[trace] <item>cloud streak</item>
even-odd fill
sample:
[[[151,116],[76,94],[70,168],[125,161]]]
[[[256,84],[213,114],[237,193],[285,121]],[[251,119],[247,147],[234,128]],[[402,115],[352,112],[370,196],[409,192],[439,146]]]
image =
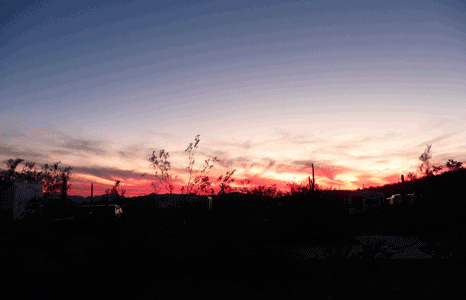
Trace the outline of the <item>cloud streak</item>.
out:
[[[102,141],[97,141],[86,139],[81,138],[79,139],[73,139],[69,141],[64,143],[62,146],[64,148],[86,152],[92,153],[98,155],[105,155],[106,151],[103,149],[104,142]]]
[[[447,139],[451,137],[456,135],[456,133],[446,133],[448,134],[443,134],[427,141],[423,143],[418,144],[418,146],[424,146],[438,143],[439,142]]]

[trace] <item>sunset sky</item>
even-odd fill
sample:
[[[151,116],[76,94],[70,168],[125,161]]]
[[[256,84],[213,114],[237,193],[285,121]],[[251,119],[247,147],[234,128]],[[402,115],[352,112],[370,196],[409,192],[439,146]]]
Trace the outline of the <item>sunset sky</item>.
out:
[[[0,158],[2,165],[10,158],[21,158],[41,164],[61,161],[60,167],[73,166],[70,195],[89,196],[92,182],[97,195],[120,179],[129,196],[152,193],[155,171],[148,160],[153,151],[169,151],[173,177],[178,175],[174,192],[178,193],[188,178],[189,155],[184,150],[200,134],[199,148],[195,152],[194,171],[199,170],[206,159],[216,156],[220,160],[209,174],[217,177],[235,169],[234,180],[251,179],[252,185],[274,185],[287,192],[286,182],[307,183],[313,162],[317,184],[324,188],[354,189],[397,182],[420,165],[419,157],[430,143],[433,164],[444,164],[449,158],[466,162],[466,6],[463,1],[270,1],[97,1],[39,1],[1,0],[0,5]]]

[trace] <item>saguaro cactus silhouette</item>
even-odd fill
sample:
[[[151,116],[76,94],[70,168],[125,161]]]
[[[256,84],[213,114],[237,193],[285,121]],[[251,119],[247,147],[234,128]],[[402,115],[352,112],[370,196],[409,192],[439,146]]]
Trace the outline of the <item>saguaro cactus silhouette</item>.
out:
[[[311,176],[308,176],[309,184],[309,190],[314,191],[315,189],[315,181],[314,172],[314,168],[313,164],[311,164],[312,168],[312,176],[313,178],[311,182],[310,177]]]

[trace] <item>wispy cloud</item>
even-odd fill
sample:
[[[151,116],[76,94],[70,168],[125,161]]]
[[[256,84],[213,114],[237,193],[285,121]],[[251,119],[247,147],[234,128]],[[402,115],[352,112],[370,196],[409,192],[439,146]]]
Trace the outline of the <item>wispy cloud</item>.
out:
[[[3,122],[1,119],[0,122],[0,137],[4,138],[9,137],[22,137],[26,135],[20,130],[6,122]]]
[[[73,171],[77,173],[91,175],[104,178],[109,180],[113,180],[119,178],[134,177],[141,176],[134,170],[122,170],[117,168],[109,167],[101,167],[97,166],[93,167],[85,166],[77,166],[73,167]]]
[[[268,165],[266,167],[264,171],[265,172],[267,171],[275,165],[276,161],[272,159],[268,158],[264,158],[263,161],[268,161]]]
[[[132,160],[135,158],[142,158],[146,159],[144,155],[147,151],[146,152],[147,149],[143,143],[137,143],[139,144],[134,144],[129,146],[123,147],[121,150],[117,151],[117,152],[119,156],[128,160]],[[147,156],[147,159],[149,158],[151,156]]]
[[[60,150],[50,150],[49,153],[57,155],[70,155],[74,153],[72,151]]]
[[[0,155],[3,156],[10,158],[22,158],[27,160],[30,159],[43,158],[48,160],[49,156],[23,147],[6,145],[4,144],[0,144]]]
[[[103,155],[107,152],[103,149],[104,143],[103,141],[98,141],[87,139],[80,138],[78,139],[73,139],[63,144],[62,147],[65,148],[76,150],[93,153],[94,154],[99,155]]]
[[[431,139],[422,143],[418,144],[418,146],[424,146],[432,144],[434,144],[441,141],[449,138],[459,133],[448,133],[436,137],[436,138]]]
[[[466,166],[466,153],[465,153],[462,151],[458,151],[456,152],[452,152],[437,154],[433,155],[432,159],[442,164],[444,164],[450,159],[452,159],[456,161],[463,162]]]
[[[148,137],[152,137],[151,138],[157,137],[161,137],[167,139],[174,139],[178,137],[174,134],[169,132],[165,132],[154,130],[147,130],[143,133]]]
[[[234,141],[230,142],[224,141],[220,141],[216,140],[214,143],[215,146],[226,146],[235,147],[246,150],[251,150],[257,147],[265,145],[272,143],[276,141],[276,139],[269,139],[262,141],[258,142],[254,142],[253,139],[248,139],[247,141],[241,142]]]
[[[30,157],[50,158],[53,155],[82,155],[81,152],[88,153],[92,153],[98,155],[103,155],[107,153],[103,148],[105,142],[103,141],[80,138],[74,138],[70,135],[64,132],[57,126],[47,122],[30,120],[20,120],[13,126],[5,126],[6,130],[4,133],[10,136],[8,144],[1,145],[0,155],[11,156],[21,156],[25,158]],[[65,148],[69,150],[53,149],[53,147]]]

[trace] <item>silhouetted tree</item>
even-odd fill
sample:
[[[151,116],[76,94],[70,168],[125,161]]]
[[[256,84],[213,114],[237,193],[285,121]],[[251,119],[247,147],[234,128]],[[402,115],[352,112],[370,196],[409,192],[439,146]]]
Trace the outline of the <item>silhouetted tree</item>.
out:
[[[37,181],[42,184],[45,194],[60,194],[62,190],[63,180],[63,176],[65,176],[67,182],[69,182],[72,167],[68,167],[62,170],[58,166],[60,162],[50,165],[46,164],[42,167],[40,172],[36,170],[34,162],[27,162],[21,173],[15,171],[19,163],[23,162],[25,160],[18,158],[16,159],[9,159],[7,162],[7,170],[0,171],[0,177],[5,181],[13,181],[17,180],[32,181]],[[71,189],[71,184],[67,184],[66,189],[67,190]]]
[[[223,175],[219,176],[219,178],[214,182],[220,182],[220,189],[218,193],[218,195],[220,195],[231,192],[234,190],[230,187],[230,183],[234,182],[234,178],[230,178],[236,170],[237,169],[234,170],[226,173],[226,176],[222,179]]]
[[[423,154],[418,158],[422,161],[422,163],[419,168],[419,171],[427,176],[431,175],[431,171],[430,160],[432,156],[431,157],[430,151],[431,145],[427,145],[427,147]]]
[[[120,183],[120,181],[116,181],[114,187],[113,185],[112,189],[108,189],[106,190],[106,194],[109,195],[124,196],[126,192],[126,190],[122,190],[121,192],[118,191],[118,187]]]
[[[38,181],[42,174],[42,172],[38,172],[36,168],[35,167],[35,163],[33,162],[26,162],[25,165],[22,170],[21,174],[25,177],[26,181]]]
[[[208,194],[212,195],[216,192],[215,191],[211,186],[210,178],[207,176],[201,177],[203,176],[198,176],[196,180],[194,185],[198,184],[197,188],[195,190],[193,189],[192,193],[199,194]],[[182,189],[184,192],[184,187]]]
[[[257,197],[274,198],[276,195],[277,187],[276,189],[276,184],[275,184],[270,187],[266,188],[265,186],[258,186],[256,187],[247,194]]]
[[[410,182],[412,180],[417,179],[417,175],[414,173],[410,172],[407,174],[407,178]]]
[[[293,182],[289,183],[287,183],[286,186],[290,188],[290,192],[287,194],[291,196],[296,196],[302,194],[306,194],[308,191],[308,187],[305,185],[299,185]],[[318,185],[316,184],[315,183],[314,189],[316,190],[318,189]]]
[[[206,163],[203,170],[200,172],[205,175],[201,175],[197,176],[190,188],[189,194],[208,194],[212,195],[215,194],[215,190],[211,186],[212,184],[210,180],[209,176],[205,176],[206,170],[209,165],[210,159],[205,161]],[[230,180],[230,176],[234,173],[235,169],[231,172],[227,172],[227,176],[225,176],[224,182],[220,183],[222,184],[221,191],[223,186],[223,191],[230,191],[229,183],[233,182],[234,180],[232,177]],[[222,175],[214,182],[215,183],[221,181]],[[182,187],[182,194],[185,190],[185,187]],[[210,169],[213,167],[211,164]]]
[[[172,176],[168,172],[170,169],[170,162],[168,162],[169,153],[162,149],[159,153],[159,157],[156,156],[154,150],[152,155],[149,159],[151,166],[155,169],[155,175],[160,182],[171,195],[174,188]],[[152,183],[156,193],[159,192],[157,187],[155,183]],[[158,176],[157,167],[161,172],[161,176]]]
[[[63,169],[58,168],[60,161],[52,165],[45,164],[42,168],[42,172],[40,173],[39,180],[41,182],[44,189],[44,193],[57,195],[62,192],[63,181],[63,177],[66,177],[66,182],[70,182],[69,181],[71,174],[72,167],[67,167]],[[67,184],[66,189],[67,190],[71,189],[71,184]]]
[[[125,196],[126,192],[126,190],[121,190],[121,192],[118,191],[118,186],[119,188],[120,181],[116,181],[114,187],[113,185],[112,189],[108,189],[105,191],[104,200],[104,201],[108,201],[110,197],[115,200],[119,200],[121,199]]]
[[[463,168],[462,166],[462,162],[459,162],[452,159],[449,159],[446,164],[446,168],[447,166],[450,170],[451,171],[456,171]]]
[[[19,174],[15,171],[19,163],[23,162],[25,160],[23,159],[18,158],[14,159],[9,159],[6,163],[7,168],[6,170],[2,170],[0,174],[2,180],[7,181],[13,181],[18,178],[18,176]]]
[[[424,152],[419,158],[422,162],[422,163],[419,168],[419,171],[427,176],[433,176],[439,173],[443,166],[435,166],[431,165],[430,160],[432,157],[430,153],[431,145],[427,145],[427,146]]]
[[[195,181],[191,184],[186,187],[187,194],[195,193],[193,194],[203,193],[214,194],[215,192],[213,188],[207,188],[211,186],[210,178],[206,175],[213,167],[213,163],[211,166],[210,162],[211,158],[207,160],[205,160],[205,165],[201,172],[200,171],[201,175],[196,176]],[[227,172],[228,180],[235,170],[230,174]],[[213,162],[218,161],[217,157],[213,157]],[[185,192],[185,187],[183,187],[181,192]],[[192,165],[191,163],[190,174],[192,173]],[[234,181],[234,179],[230,179],[228,183]],[[220,181],[218,178],[216,182]]]
[[[249,189],[243,185],[247,184],[247,185],[251,184],[252,181],[249,179],[245,179],[240,181],[240,182],[242,185],[242,187],[240,188],[236,188],[236,191],[243,193],[248,193]]]
[[[432,166],[432,174],[434,175],[438,175],[442,169],[444,167],[441,165],[437,166]]]
[[[205,160],[205,164],[204,168],[201,172],[201,175],[197,176],[194,182],[192,184],[191,182],[193,175],[192,173],[195,160],[194,159],[194,151],[198,148],[199,140],[200,142],[199,135],[195,136],[195,144],[190,143],[185,151],[189,153],[189,157],[190,163],[187,169],[189,170],[190,174],[187,186],[182,188],[182,193],[186,192],[186,194],[190,194],[194,192],[194,187],[202,181],[206,187],[209,179],[206,175],[213,167],[213,162],[218,161],[217,157],[213,157],[212,161],[212,165],[209,164],[211,159]],[[210,183],[207,185],[210,186]]]

